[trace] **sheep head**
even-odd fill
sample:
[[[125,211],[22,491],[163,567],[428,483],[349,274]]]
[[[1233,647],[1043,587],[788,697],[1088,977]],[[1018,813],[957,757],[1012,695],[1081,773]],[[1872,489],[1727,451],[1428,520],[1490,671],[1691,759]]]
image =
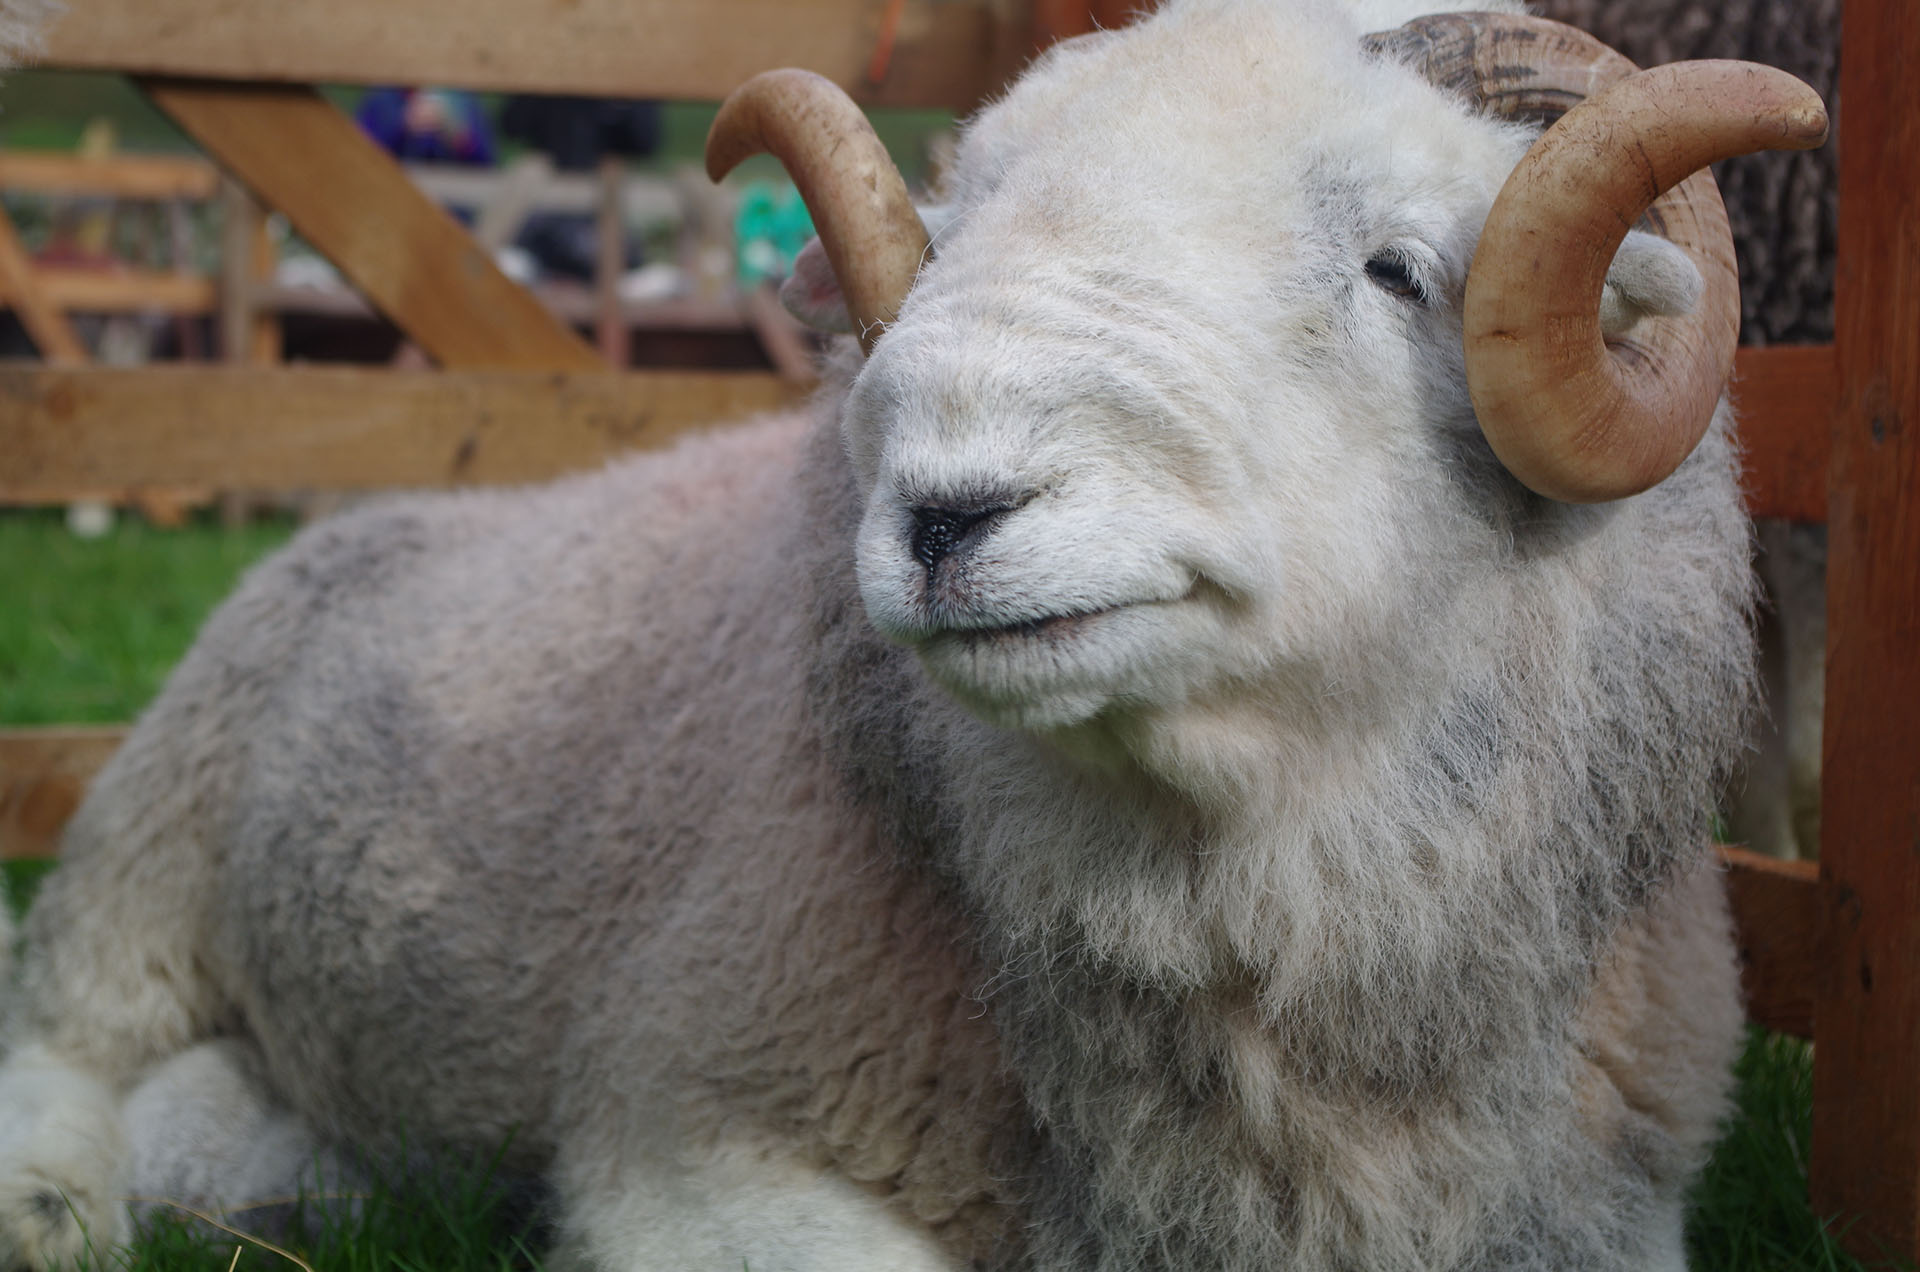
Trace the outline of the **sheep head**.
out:
[[[1679,465],[1709,425],[1730,365],[1737,309],[1725,223],[1701,165],[1744,148],[1813,144],[1824,125],[1817,101],[1788,77],[1745,66],[1633,74],[1631,66],[1568,29],[1502,14],[1457,19],[1474,38],[1437,51],[1432,23],[1363,39],[1347,14],[1316,6],[1283,18],[1270,5],[1174,3],[1140,25],[1058,45],[967,129],[931,252],[918,223],[897,237],[918,265],[906,294],[869,300],[821,229],[870,358],[849,389],[842,416],[848,451],[868,498],[858,546],[862,597],[877,629],[914,647],[936,682],[989,721],[1047,731],[1153,713],[1161,704],[1271,692],[1279,667],[1338,683],[1340,650],[1424,604],[1486,551],[1451,511],[1474,445],[1488,448],[1516,479],[1555,500],[1616,499],[1653,486]],[[1577,75],[1558,62],[1519,86],[1474,70],[1543,41],[1588,59]],[[1541,142],[1523,119],[1592,94]],[[1665,189],[1685,186],[1647,218],[1672,244],[1627,231]]]
[[[1449,14],[1420,19],[1366,39],[1369,48],[1412,61],[1431,81],[1460,89],[1504,117],[1564,117],[1544,134],[1508,178],[1484,228],[1465,298],[1467,374],[1480,425],[1505,466],[1532,489],[1562,501],[1595,502],[1640,493],[1672,473],[1697,444],[1725,387],[1739,333],[1738,277],[1727,220],[1707,164],[1764,149],[1808,149],[1825,141],[1825,110],[1813,91],[1789,74],[1756,64],[1726,61],[1682,63],[1643,72],[1589,36],[1551,21],[1492,14]],[[1629,227],[1644,216],[1685,252],[1699,270],[1702,295],[1682,314],[1647,323],[1608,350],[1601,318],[1606,277]]]

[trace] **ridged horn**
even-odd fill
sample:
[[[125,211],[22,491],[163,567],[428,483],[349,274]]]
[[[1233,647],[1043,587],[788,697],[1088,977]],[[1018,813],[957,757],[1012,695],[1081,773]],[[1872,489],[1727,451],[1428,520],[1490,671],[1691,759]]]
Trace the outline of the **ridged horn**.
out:
[[[1810,149],[1826,139],[1826,112],[1813,90],[1783,71],[1739,61],[1679,63],[1644,72],[1591,37],[1558,23],[1505,15],[1456,14],[1424,19],[1368,40],[1371,47],[1410,62],[1434,80],[1510,117],[1565,113],[1534,145],[1505,183],[1482,232],[1468,280],[1464,316],[1467,381],[1478,419],[1496,455],[1519,480],[1542,495],[1568,502],[1596,502],[1627,497],[1655,485],[1680,465],[1703,436],[1731,369],[1739,323],[1738,276],[1726,215],[1706,165],[1760,149]],[[1606,273],[1626,232],[1642,219],[1689,254],[1705,284],[1695,312],[1676,318],[1644,317],[1628,340],[1604,341],[1597,316]]]
[[[836,85],[819,75],[795,68],[762,72],[735,90],[723,103],[706,140],[706,168],[716,182],[753,153],[771,153],[783,164],[805,201],[848,306],[849,316],[866,354],[898,312],[924,257],[929,240],[900,174],[859,107]]]
[[[1364,49],[1408,65],[1435,85],[1478,104],[1491,113],[1508,118],[1555,119],[1603,87],[1640,69],[1634,63],[1580,29],[1546,19],[1491,13],[1451,13],[1420,17],[1392,30],[1363,36]]]

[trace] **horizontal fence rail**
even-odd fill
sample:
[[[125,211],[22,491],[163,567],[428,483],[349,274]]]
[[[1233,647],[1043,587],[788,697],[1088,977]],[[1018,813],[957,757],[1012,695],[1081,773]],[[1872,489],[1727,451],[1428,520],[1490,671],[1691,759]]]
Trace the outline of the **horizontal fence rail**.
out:
[[[680,431],[798,402],[803,392],[771,374],[756,372],[393,372],[382,369],[165,367],[60,371],[35,363],[0,363],[0,498],[37,500],[69,491],[168,485],[292,489],[530,481],[598,463],[621,450],[658,444]],[[1830,347],[1743,350],[1737,386],[1752,513],[1817,522],[1823,518],[1826,429],[1813,401],[1833,372]]]
[[[217,167],[199,158],[139,155],[115,155],[105,159],[42,151],[0,151],[0,189],[22,189],[136,200],[210,200],[220,189]]]
[[[770,373],[679,371],[557,373],[501,371],[405,372],[362,368],[162,366],[133,369],[62,369],[19,362],[0,366],[0,498],[32,503],[73,491],[126,491],[169,486],[261,490],[357,489],[535,481],[594,466],[628,450],[663,445],[682,433],[796,403],[802,392]]]
[[[40,859],[54,856],[62,829],[78,805],[92,776],[111,758],[127,731],[119,726],[52,726],[36,728],[0,728],[0,859]]]
[[[71,0],[47,43],[46,63],[60,67],[216,79],[249,79],[299,83],[432,84],[502,92],[718,100],[756,72],[780,66],[803,65],[834,79],[865,104],[965,109],[994,92],[1031,52],[1035,30],[1028,6],[1003,0],[906,0],[892,20],[888,0],[730,0],[726,3],[594,0],[339,0],[327,4],[233,3],[228,0]],[[869,80],[883,36],[890,39],[880,82]]]

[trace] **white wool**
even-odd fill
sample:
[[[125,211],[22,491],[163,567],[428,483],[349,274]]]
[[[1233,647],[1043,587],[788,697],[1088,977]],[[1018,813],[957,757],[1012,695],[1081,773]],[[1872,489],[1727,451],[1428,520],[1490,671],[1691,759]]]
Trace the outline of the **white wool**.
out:
[[[8,68],[29,60],[43,50],[45,31],[65,8],[60,0],[0,0],[0,69]]]

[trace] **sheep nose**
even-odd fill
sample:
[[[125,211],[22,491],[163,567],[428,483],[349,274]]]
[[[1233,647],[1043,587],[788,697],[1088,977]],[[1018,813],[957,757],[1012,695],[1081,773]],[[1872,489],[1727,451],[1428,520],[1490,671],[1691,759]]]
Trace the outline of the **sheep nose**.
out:
[[[980,528],[1008,510],[1009,504],[996,503],[989,505],[963,506],[942,506],[920,505],[910,509],[914,524],[910,538],[910,548],[913,555],[927,570],[933,571],[939,563],[977,534]]]

